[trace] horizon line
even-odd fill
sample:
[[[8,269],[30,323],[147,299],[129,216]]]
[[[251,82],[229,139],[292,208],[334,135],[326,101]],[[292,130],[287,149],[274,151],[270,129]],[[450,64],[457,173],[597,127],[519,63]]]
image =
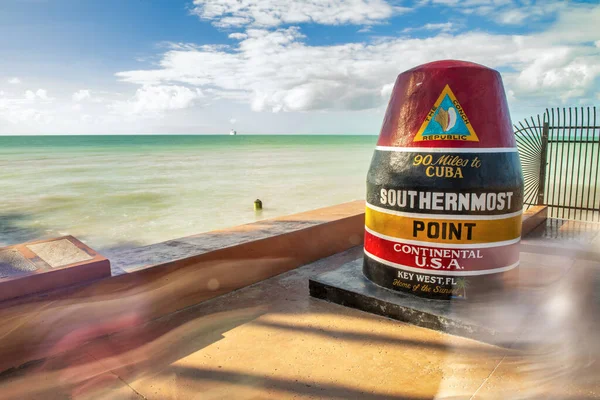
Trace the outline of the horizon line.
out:
[[[350,133],[346,134],[324,133],[270,133],[266,134],[256,133],[250,133],[231,135],[227,133],[211,133],[207,134],[193,133],[125,133],[98,134],[94,133],[68,134],[56,134],[52,133],[44,134],[37,133],[35,134],[0,134],[0,137],[35,137],[46,136],[51,137],[62,136],[377,136],[380,134],[356,134]]]

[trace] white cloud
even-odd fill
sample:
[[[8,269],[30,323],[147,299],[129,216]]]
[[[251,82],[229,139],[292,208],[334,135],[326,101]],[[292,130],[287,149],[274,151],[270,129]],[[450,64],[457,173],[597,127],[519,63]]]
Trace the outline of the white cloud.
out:
[[[198,16],[202,19],[211,21],[216,26],[226,28],[252,25],[258,27],[275,27],[283,24],[314,23],[329,25],[354,24],[372,24],[386,19],[397,13],[407,11],[407,9],[393,6],[384,0],[194,0],[193,4],[192,13]]]
[[[52,112],[47,109],[49,102],[46,90],[39,89],[35,92],[27,90],[22,97],[8,96],[3,91],[0,95],[0,119],[8,122],[12,124],[27,125],[42,123],[43,124],[51,123],[53,120]]]
[[[238,33],[233,33],[228,35],[229,38],[237,40],[242,40],[247,38],[247,34],[243,33],[242,33],[236,32]]]
[[[501,23],[506,24],[520,24],[529,16],[528,13],[523,10],[519,9],[511,9],[503,12],[498,15],[496,19]]]
[[[565,101],[571,98],[586,96],[588,91],[593,88],[593,83],[600,74],[600,68],[597,64],[600,58],[587,56],[581,57],[573,56],[571,49],[561,48],[552,53],[541,55],[518,75],[516,82],[522,94],[538,93],[542,91],[547,94],[552,94]]]
[[[538,19],[556,14],[558,12],[567,8],[567,2],[560,0],[455,0],[432,0],[430,4],[453,8],[457,11],[464,14],[472,14],[486,17],[491,19],[500,24],[509,25],[518,25],[538,20]]]
[[[436,5],[441,5],[451,7],[458,7],[462,8],[471,9],[483,7],[499,7],[511,5],[515,4],[518,1],[514,0],[430,0],[429,2],[426,0],[421,2],[422,5],[429,3]]]
[[[408,33],[408,32],[424,30],[433,31],[448,32],[452,32],[458,30],[455,24],[451,22],[447,22],[445,23],[427,23],[421,27],[415,28],[406,28],[401,31],[404,33]]]
[[[558,43],[580,44],[586,42],[593,42],[599,39],[599,35],[598,21],[600,21],[600,4],[594,7],[584,6],[572,6],[560,13],[556,22],[552,29],[541,34],[546,40]]]
[[[35,101],[40,100],[45,101],[49,101],[53,100],[52,98],[48,97],[48,92],[44,89],[38,89],[37,91],[27,90],[25,93],[25,99],[31,101]]]
[[[394,86],[394,82],[390,83],[383,85],[380,91],[380,96],[383,98],[388,99],[391,95]]]
[[[116,113],[124,115],[133,115],[152,117],[160,116],[167,111],[187,108],[193,105],[196,101],[204,96],[200,89],[191,89],[187,87],[174,85],[145,85],[138,89],[133,97],[126,101],[116,101],[110,106]]]
[[[50,99],[47,94],[47,91],[43,89],[38,89],[35,94],[36,94],[37,97],[43,100],[50,100]]]
[[[10,78],[7,82],[12,85],[16,85],[21,83],[21,79],[17,77],[12,77],[14,78]]]
[[[445,22],[447,23],[441,23],[433,24],[429,23],[424,25],[425,30],[438,30],[444,32],[450,32],[456,29],[453,23],[449,22]]]
[[[232,124],[234,124],[238,121],[234,118],[232,118],[228,121]]]
[[[89,90],[85,90],[83,89],[73,93],[72,97],[73,101],[80,102],[82,101],[91,99],[91,93]]]
[[[563,12],[556,25],[545,32],[527,35],[505,35],[480,32],[468,32],[453,35],[442,31],[453,27],[446,24],[430,24],[429,29],[443,29],[440,34],[424,38],[380,38],[376,41],[326,46],[314,46],[303,43],[304,36],[297,27],[276,30],[248,29],[246,38],[233,47],[216,49],[191,47],[167,51],[156,69],[120,72],[116,75],[122,80],[143,85],[184,84],[202,88],[207,94],[248,103],[253,111],[273,111],[352,110],[376,108],[384,105],[391,90],[390,84],[400,72],[426,62],[442,59],[465,59],[503,70],[505,84],[517,100],[536,98],[542,100],[548,105],[556,101],[566,101],[575,97],[592,98],[600,73],[600,54],[595,46],[587,44],[594,34],[600,9],[587,7]],[[573,21],[579,21],[578,31],[571,32]]]
[[[498,23],[505,24],[521,24],[536,20],[556,13],[566,7],[566,3],[563,1],[546,1],[522,5],[518,8],[508,8],[500,11],[494,18]]]

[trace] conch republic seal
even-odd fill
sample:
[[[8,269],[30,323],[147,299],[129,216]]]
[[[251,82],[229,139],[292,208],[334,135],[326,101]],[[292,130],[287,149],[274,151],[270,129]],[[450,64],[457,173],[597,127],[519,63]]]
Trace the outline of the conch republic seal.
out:
[[[503,283],[519,264],[519,248],[523,199],[523,178],[502,81],[498,71],[473,63],[449,60],[422,65],[400,74],[396,80],[367,178],[367,200],[365,222],[364,275],[379,286],[433,299],[468,298],[503,287]]]

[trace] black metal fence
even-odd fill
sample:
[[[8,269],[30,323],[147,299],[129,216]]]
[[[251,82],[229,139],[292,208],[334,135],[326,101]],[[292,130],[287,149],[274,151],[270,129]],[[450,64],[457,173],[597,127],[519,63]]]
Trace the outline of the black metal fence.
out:
[[[549,206],[549,217],[588,221],[600,221],[599,165],[600,161],[600,127],[596,107],[585,107],[573,108],[563,108],[547,109],[543,116],[532,117],[514,125],[516,138],[523,169],[525,184],[525,207],[544,204]]]

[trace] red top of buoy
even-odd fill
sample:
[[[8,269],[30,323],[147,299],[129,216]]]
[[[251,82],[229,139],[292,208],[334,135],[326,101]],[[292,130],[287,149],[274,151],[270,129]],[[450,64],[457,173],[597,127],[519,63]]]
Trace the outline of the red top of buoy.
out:
[[[510,116],[501,77],[497,71],[475,63],[455,60],[444,60],[421,65],[400,74],[396,81],[378,140],[378,146],[406,147],[477,148],[516,147]]]

